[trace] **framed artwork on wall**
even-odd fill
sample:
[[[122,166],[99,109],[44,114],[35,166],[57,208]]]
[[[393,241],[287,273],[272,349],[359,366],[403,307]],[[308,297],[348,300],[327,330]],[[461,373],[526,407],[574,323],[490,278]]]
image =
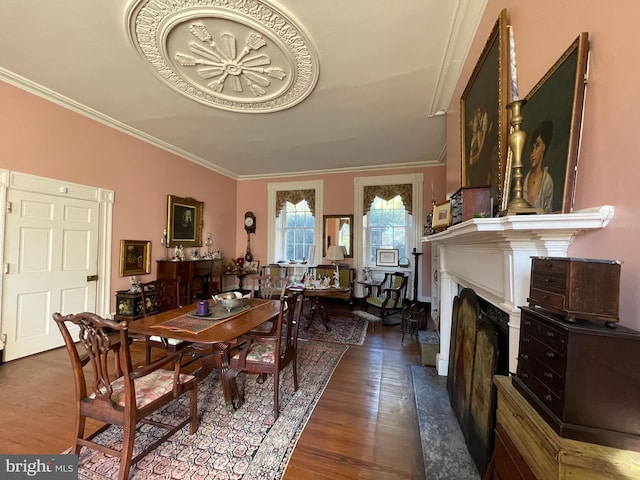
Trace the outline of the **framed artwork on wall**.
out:
[[[523,198],[535,207],[540,208],[546,213],[568,213],[572,211],[576,177],[588,58],[588,33],[582,32],[525,98],[526,102],[522,108],[523,121],[521,128],[526,134],[526,140],[522,154],[523,174],[522,180]],[[506,185],[508,193],[511,185]]]
[[[149,274],[151,270],[151,241],[121,240],[120,247],[120,276],[130,276],[140,274]]]
[[[183,198],[172,195],[168,195],[168,206],[167,221],[168,243],[169,246],[198,247],[202,246],[203,210],[203,203],[191,198]]]
[[[506,168],[507,116],[506,106],[508,90],[508,53],[507,12],[504,8],[495,24],[478,61],[461,97],[461,120],[462,186],[475,186],[490,185],[493,205],[497,207],[502,199],[504,180]]]

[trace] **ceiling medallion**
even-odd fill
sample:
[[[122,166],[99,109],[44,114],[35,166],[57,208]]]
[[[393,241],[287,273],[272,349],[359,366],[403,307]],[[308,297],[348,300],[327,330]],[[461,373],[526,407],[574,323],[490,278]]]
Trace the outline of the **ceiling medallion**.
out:
[[[305,99],[313,90],[317,82],[319,73],[318,57],[315,49],[307,36],[289,15],[262,0],[138,0],[130,7],[128,15],[129,36],[138,54],[146,60],[156,74],[171,88],[186,96],[203,104],[224,110],[245,113],[266,113],[290,108]]]

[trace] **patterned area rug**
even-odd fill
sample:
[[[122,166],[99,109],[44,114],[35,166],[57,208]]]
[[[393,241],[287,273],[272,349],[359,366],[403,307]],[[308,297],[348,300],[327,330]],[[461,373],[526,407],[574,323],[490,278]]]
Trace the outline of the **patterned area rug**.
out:
[[[366,337],[368,322],[360,318],[352,318],[350,312],[346,311],[333,311],[329,310],[328,313],[331,331],[327,331],[320,317],[316,316],[310,328],[306,330],[307,321],[306,317],[301,323],[298,336],[299,338],[308,339],[325,342],[359,345],[363,344]]]
[[[255,375],[240,374],[237,379],[239,388],[245,391],[245,404],[237,411],[231,412],[226,408],[217,374],[213,371],[198,387],[199,430],[191,437],[186,426],[137,463],[131,470],[130,479],[255,479],[276,480],[282,477],[298,438],[340,359],[348,347],[342,345],[301,340],[298,349],[298,370],[299,390],[293,393],[293,381],[290,364],[281,374],[280,399],[280,415],[275,423],[273,415],[273,380],[271,376],[261,385],[257,384]],[[79,459],[79,479],[92,480],[103,480],[116,478],[120,460],[83,447]],[[162,413],[164,419],[173,415],[177,423],[188,410],[188,396],[184,396],[168,406]],[[151,443],[159,432],[156,427],[140,425],[136,435],[136,448]],[[101,441],[117,448],[121,445],[122,433],[120,427],[112,427],[98,437]]]

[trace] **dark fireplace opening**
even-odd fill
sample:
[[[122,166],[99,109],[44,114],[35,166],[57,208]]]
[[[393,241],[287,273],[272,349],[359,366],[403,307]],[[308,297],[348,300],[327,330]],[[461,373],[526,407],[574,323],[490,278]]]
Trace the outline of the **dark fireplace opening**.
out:
[[[447,385],[451,405],[464,435],[468,450],[480,473],[484,475],[493,451],[496,413],[496,391],[493,385],[494,374],[509,375],[509,342],[508,325],[509,317],[506,313],[480,297],[471,289],[464,287],[454,299]]]

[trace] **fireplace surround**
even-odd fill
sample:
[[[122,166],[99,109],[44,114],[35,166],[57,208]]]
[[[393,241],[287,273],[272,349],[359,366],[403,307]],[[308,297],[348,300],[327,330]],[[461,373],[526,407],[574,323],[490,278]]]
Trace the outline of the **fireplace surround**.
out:
[[[518,347],[520,329],[520,312],[518,306],[527,304],[526,300],[529,293],[531,261],[532,256],[566,257],[568,248],[575,236],[584,231],[604,228],[614,216],[614,206],[601,206],[565,214],[519,215],[491,218],[475,218],[448,228],[443,232],[421,238],[421,242],[429,242],[437,251],[437,262],[431,266],[438,278],[436,296],[439,302],[440,328],[440,349],[436,361],[438,374],[446,377],[448,370],[453,302],[461,288],[472,288],[476,294],[508,315],[509,356],[508,361],[509,373],[515,373],[517,365]]]

